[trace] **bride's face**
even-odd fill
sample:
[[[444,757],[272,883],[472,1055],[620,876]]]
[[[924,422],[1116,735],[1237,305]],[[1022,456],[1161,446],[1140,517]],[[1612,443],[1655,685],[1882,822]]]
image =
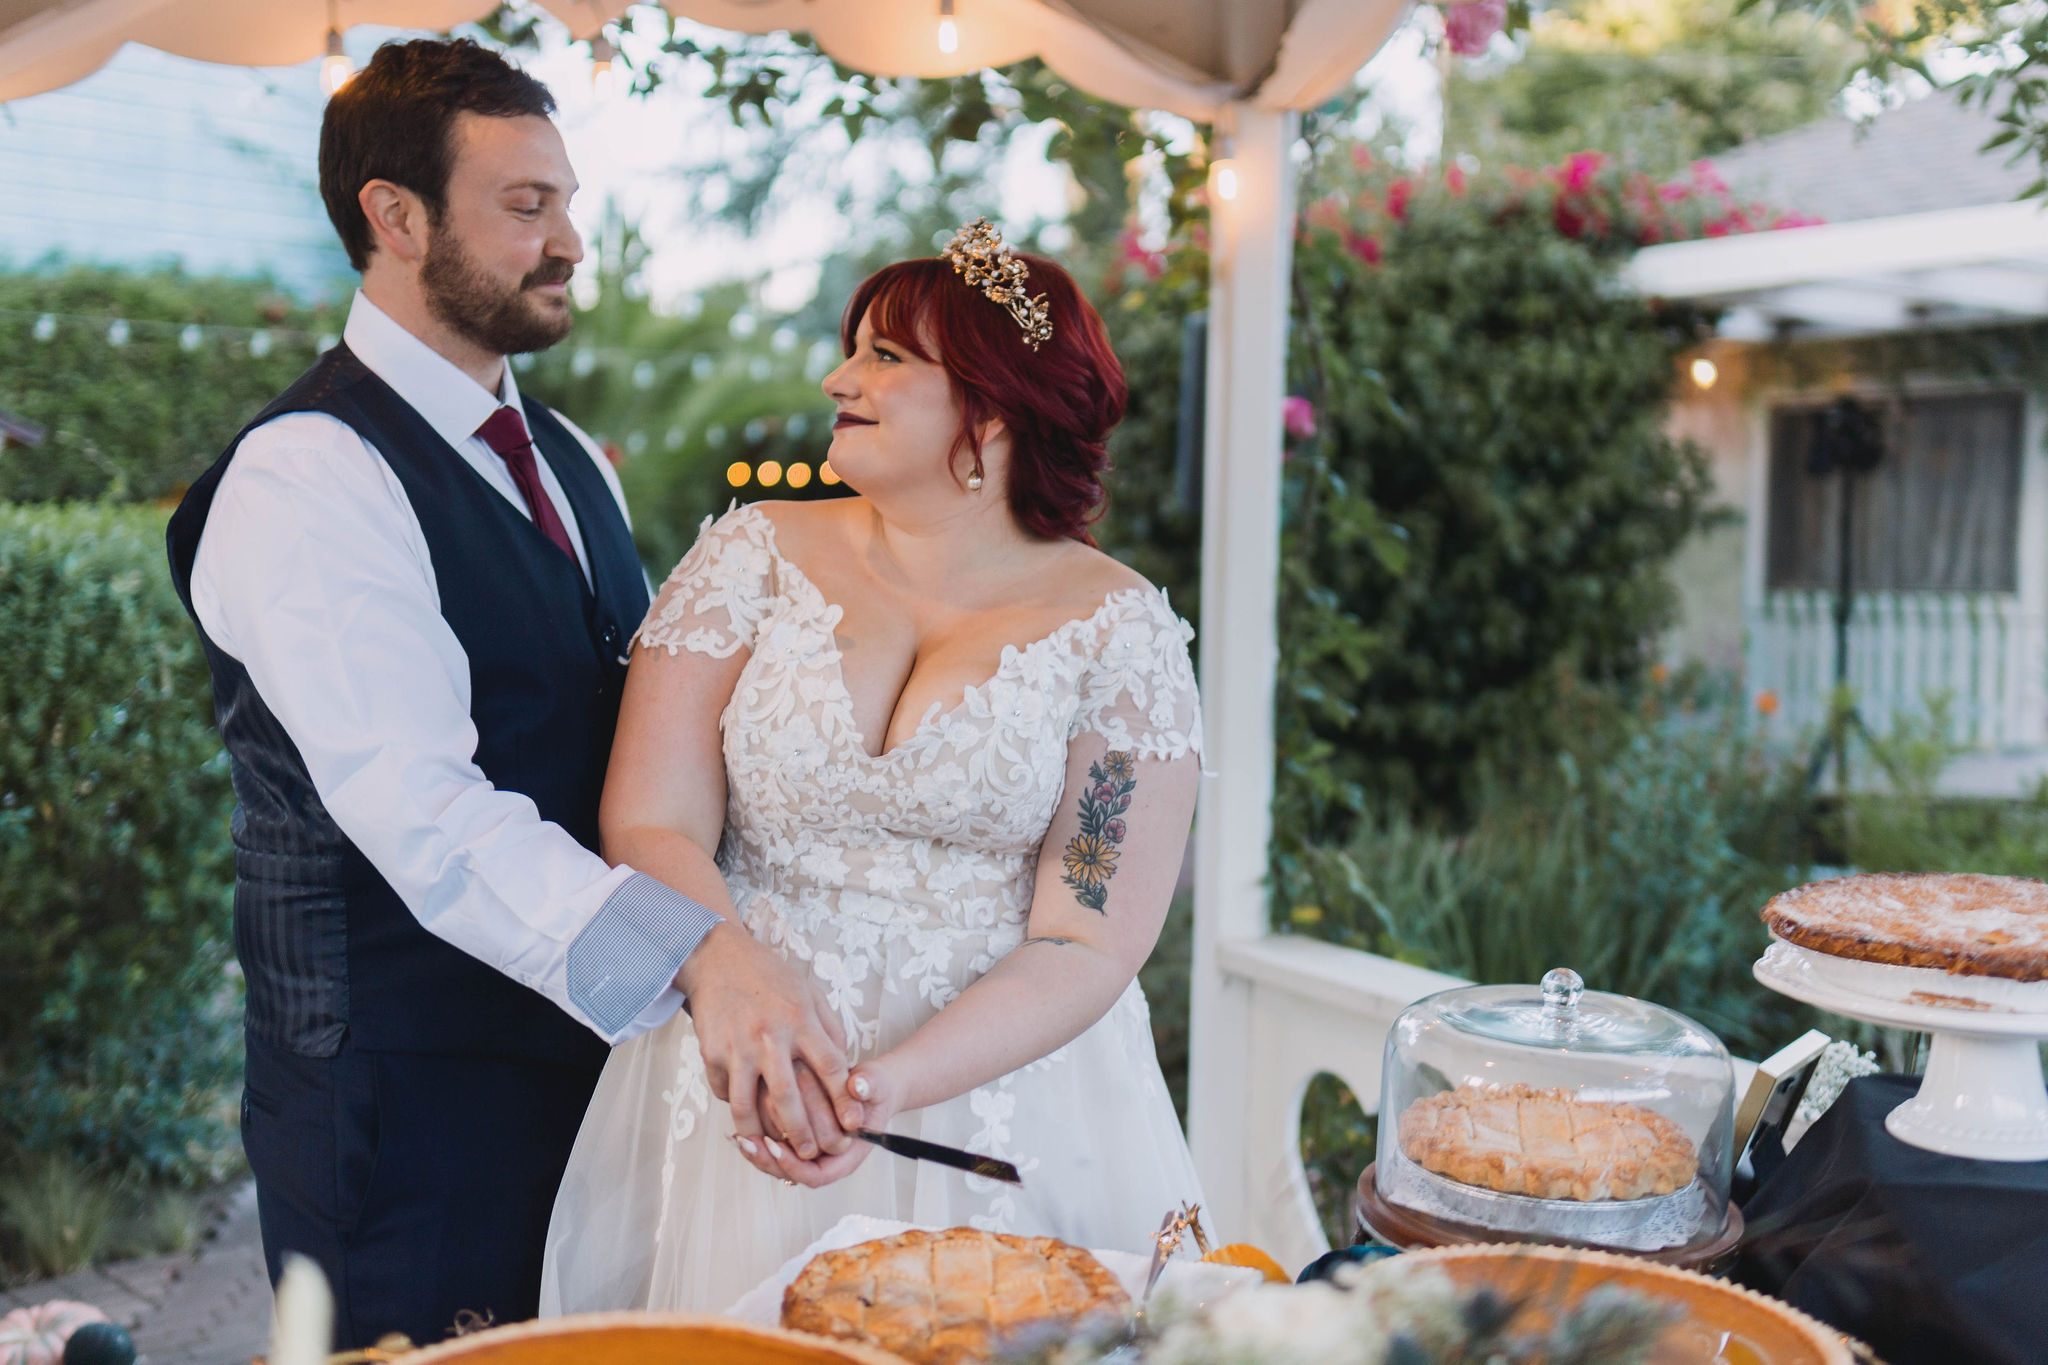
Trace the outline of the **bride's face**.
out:
[[[945,370],[935,361],[921,359],[905,347],[875,333],[871,318],[863,317],[856,333],[854,353],[823,381],[822,388],[838,408],[828,457],[833,468],[850,487],[866,496],[930,486],[942,480],[949,488],[959,486],[948,461],[958,441],[963,408]]]

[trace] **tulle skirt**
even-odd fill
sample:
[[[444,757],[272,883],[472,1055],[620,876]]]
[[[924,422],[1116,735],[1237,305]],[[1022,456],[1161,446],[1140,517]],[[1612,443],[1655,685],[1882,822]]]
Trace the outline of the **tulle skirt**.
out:
[[[630,1308],[721,1313],[847,1214],[859,1213],[931,1227],[972,1226],[990,1231],[1054,1236],[1079,1246],[1146,1253],[1166,1210],[1201,1198],[1189,1152],[1158,1067],[1144,995],[1135,981],[1106,1016],[1059,1051],[953,1100],[895,1116],[890,1130],[1012,1161],[1024,1179],[1021,1188],[874,1149],[850,1176],[825,1188],[789,1187],[753,1168],[734,1148],[729,1108],[710,1094],[692,1023],[686,1015],[615,1048],[590,1105],[557,1198],[547,1240],[541,1316]],[[934,1011],[907,993],[882,995],[880,1048],[892,1047]]]

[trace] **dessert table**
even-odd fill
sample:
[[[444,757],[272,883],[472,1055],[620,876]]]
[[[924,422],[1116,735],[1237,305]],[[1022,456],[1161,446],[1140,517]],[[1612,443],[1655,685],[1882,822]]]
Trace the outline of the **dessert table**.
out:
[[[1777,1297],[1864,1341],[1892,1365],[2048,1365],[2048,1161],[1989,1161],[1942,1155],[1902,1143],[1885,1129],[1886,1116],[1917,1091],[1921,1078],[1889,1075],[1856,1079],[1791,1152],[1759,1159],[1759,1184],[1744,1205],[1748,1235],[1730,1276],[1746,1286]]]

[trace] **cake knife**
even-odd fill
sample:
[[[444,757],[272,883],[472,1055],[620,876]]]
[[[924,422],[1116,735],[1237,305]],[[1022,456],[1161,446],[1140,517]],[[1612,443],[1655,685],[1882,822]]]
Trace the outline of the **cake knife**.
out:
[[[859,1127],[852,1134],[894,1154],[912,1159],[927,1160],[976,1175],[1020,1186],[1023,1182],[1016,1168],[1011,1162],[915,1138]]]

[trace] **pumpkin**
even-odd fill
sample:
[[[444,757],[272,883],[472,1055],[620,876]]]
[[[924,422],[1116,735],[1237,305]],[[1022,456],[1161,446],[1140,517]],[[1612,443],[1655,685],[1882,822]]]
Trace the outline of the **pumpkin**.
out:
[[[91,1305],[73,1301],[55,1300],[32,1307],[17,1309],[0,1318],[0,1365],[60,1365],[65,1345],[73,1333],[86,1324],[109,1321],[105,1314]]]
[[[1290,1284],[1294,1281],[1268,1254],[1256,1247],[1247,1244],[1235,1243],[1211,1251],[1202,1258],[1205,1262],[1260,1270],[1269,1283]]]
[[[120,1325],[110,1322],[94,1322],[82,1325],[74,1332],[64,1347],[62,1365],[136,1365],[137,1353],[130,1333]]]

